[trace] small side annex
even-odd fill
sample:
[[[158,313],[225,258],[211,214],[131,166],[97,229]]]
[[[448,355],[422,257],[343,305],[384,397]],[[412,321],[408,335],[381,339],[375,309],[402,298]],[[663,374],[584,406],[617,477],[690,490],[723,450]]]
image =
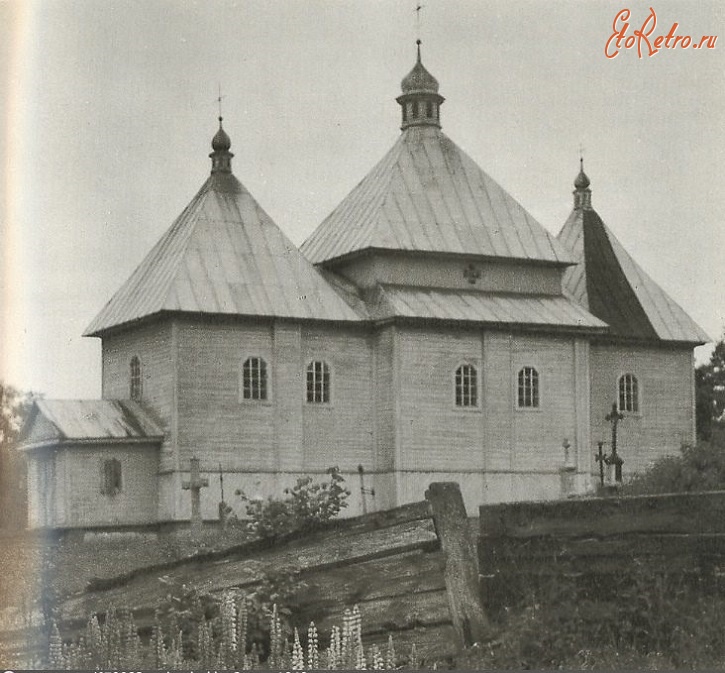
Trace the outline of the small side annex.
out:
[[[159,448],[164,434],[157,422],[148,411],[134,401],[102,400],[40,400],[34,402],[23,432],[21,448],[26,455],[28,472],[28,523],[31,528],[84,528],[148,524],[156,521]]]

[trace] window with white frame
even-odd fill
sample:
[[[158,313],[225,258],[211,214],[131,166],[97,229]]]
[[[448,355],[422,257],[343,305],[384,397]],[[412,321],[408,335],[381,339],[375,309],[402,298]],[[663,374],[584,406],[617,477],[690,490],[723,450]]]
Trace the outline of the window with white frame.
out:
[[[619,378],[618,387],[619,412],[639,413],[639,389],[637,377],[634,374],[626,373]]]
[[[133,356],[130,362],[130,398],[133,400],[140,401],[142,397],[142,387],[141,364],[139,359],[137,356]]]
[[[243,362],[242,381],[242,396],[244,400],[268,400],[268,394],[267,364],[263,358],[254,356],[248,358]]]
[[[122,468],[121,463],[117,458],[104,460],[102,464],[101,481],[101,493],[110,496],[114,496],[121,492],[122,488]]]
[[[455,405],[461,407],[474,407],[478,406],[478,395],[477,370],[475,366],[470,364],[462,364],[455,370]]]
[[[539,375],[536,369],[531,366],[525,366],[518,372],[517,391],[517,402],[519,408],[539,408],[540,403],[539,386]]]
[[[306,372],[306,386],[307,384],[306,398],[308,403],[330,403],[330,368],[328,364],[322,361],[314,361],[309,363]]]

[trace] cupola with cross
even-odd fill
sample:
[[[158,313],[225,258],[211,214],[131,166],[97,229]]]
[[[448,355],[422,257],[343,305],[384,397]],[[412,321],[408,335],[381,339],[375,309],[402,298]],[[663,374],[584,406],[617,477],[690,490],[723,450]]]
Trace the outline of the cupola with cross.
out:
[[[439,85],[435,77],[431,75],[423,65],[421,58],[421,39],[416,41],[417,47],[417,61],[413,68],[401,82],[402,94],[396,98],[402,109],[402,131],[411,126],[432,125],[440,128],[440,105],[446,100],[438,93]]]
[[[209,156],[212,160],[212,173],[222,172],[223,173],[231,173],[231,160],[234,155],[230,152],[231,142],[230,138],[223,128],[222,123],[224,118],[220,115],[218,118],[219,122],[219,128],[212,140],[212,147],[213,151]]]
[[[591,209],[591,196],[590,181],[588,177],[584,172],[583,167],[583,157],[580,157],[580,171],[574,182],[575,189],[573,193],[574,195],[574,209]]]

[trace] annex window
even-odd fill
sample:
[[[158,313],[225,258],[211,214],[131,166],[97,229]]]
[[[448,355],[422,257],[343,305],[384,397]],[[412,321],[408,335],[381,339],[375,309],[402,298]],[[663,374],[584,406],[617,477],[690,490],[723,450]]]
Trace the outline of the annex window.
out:
[[[306,372],[306,379],[307,391],[306,398],[308,403],[330,403],[330,369],[327,363],[320,361],[312,361],[308,366]]]
[[[455,402],[456,406],[465,407],[476,407],[478,404],[478,396],[477,373],[476,367],[470,364],[462,364],[455,370]]]
[[[540,403],[539,392],[539,375],[536,369],[530,366],[525,366],[518,372],[518,395],[517,399],[519,408],[538,408]]]
[[[142,388],[141,365],[139,358],[135,355],[130,362],[130,399],[138,401],[142,399]]]
[[[619,411],[624,412],[639,413],[639,398],[638,381],[635,375],[628,373],[623,375],[619,378],[618,389]]]
[[[250,357],[245,360],[243,366],[242,383],[244,400],[268,400],[267,366],[265,360],[259,357]]]
[[[101,493],[105,495],[114,496],[121,492],[122,488],[122,469],[120,461],[114,458],[103,461],[102,465],[101,484]]]

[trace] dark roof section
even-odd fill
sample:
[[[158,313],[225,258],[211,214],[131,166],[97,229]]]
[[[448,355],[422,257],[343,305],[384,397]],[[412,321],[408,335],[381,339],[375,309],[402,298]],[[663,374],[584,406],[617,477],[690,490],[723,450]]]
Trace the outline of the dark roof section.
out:
[[[594,210],[588,207],[574,209],[558,236],[559,241],[571,251],[579,263],[565,271],[563,282],[565,292],[599,318],[609,324],[613,335],[629,338],[698,344],[708,342],[710,338],[637,264]]]

